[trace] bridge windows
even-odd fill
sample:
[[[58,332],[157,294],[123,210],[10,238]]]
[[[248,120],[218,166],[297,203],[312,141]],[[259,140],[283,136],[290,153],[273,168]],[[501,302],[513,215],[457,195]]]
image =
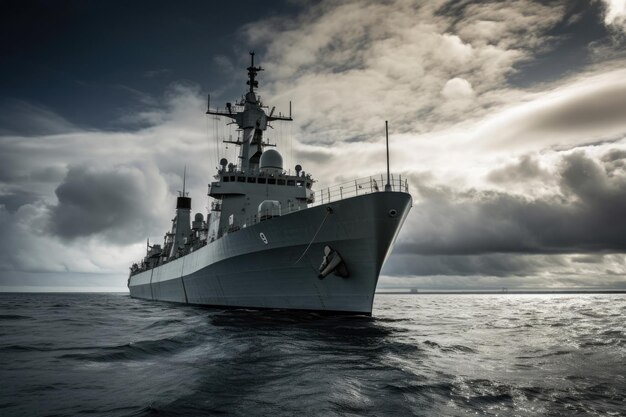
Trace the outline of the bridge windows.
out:
[[[225,175],[220,179],[224,183],[234,182],[243,183],[256,184],[254,183],[262,184],[277,185],[295,187],[305,187],[310,190],[312,182],[294,177],[289,176],[281,178],[260,176],[258,177],[254,176],[234,175],[229,176]]]

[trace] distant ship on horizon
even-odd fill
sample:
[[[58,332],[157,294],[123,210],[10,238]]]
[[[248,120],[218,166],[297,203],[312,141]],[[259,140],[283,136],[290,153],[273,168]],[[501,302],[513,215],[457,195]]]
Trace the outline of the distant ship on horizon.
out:
[[[220,307],[303,310],[371,315],[376,286],[383,265],[412,205],[407,180],[390,174],[387,155],[387,178],[380,176],[363,178],[318,191],[313,190],[314,179],[299,166],[295,165],[295,174],[285,171],[281,154],[264,140],[264,133],[272,121],[292,121],[291,116],[275,115],[273,108],[268,115],[255,91],[258,86],[257,73],[263,69],[254,65],[254,53],[251,51],[251,64],[248,68],[248,90],[242,100],[234,105],[228,102],[223,110],[208,108],[207,114],[229,118],[239,127],[241,135],[237,141],[224,141],[239,146],[239,160],[236,164],[223,158],[207,193],[212,199],[207,217],[198,212],[191,221],[191,200],[184,187],[176,201],[176,215],[162,245],[149,245],[142,261],[132,265],[128,282],[130,296],[135,298]]]

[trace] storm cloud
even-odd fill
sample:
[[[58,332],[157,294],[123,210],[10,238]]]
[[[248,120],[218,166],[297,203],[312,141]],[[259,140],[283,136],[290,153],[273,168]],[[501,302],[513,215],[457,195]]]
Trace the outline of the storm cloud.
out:
[[[68,239],[98,235],[116,243],[136,242],[138,236],[148,236],[152,229],[160,223],[161,210],[154,209],[163,199],[167,191],[167,185],[155,170],[144,171],[134,167],[122,166],[107,168],[97,168],[80,166],[70,168],[65,179],[54,191],[59,202],[50,208],[50,231],[61,238]]]
[[[233,127],[205,116],[207,92],[215,105],[234,101],[243,90],[249,49],[257,50],[257,62],[266,69],[259,77],[262,100],[283,113],[293,100],[294,128],[276,124],[267,135],[282,153],[288,170],[299,162],[316,180],[315,189],[385,171],[384,121],[389,119],[391,170],[408,179],[415,203],[384,270],[381,285],[451,288],[518,287],[621,287],[626,273],[626,86],[623,1],[541,3],[537,1],[492,2],[330,1],[293,3],[276,12],[238,22],[211,46],[192,38],[163,37],[161,26],[141,28],[166,43],[148,65],[114,38],[82,26],[65,28],[70,35],[85,30],[85,40],[101,39],[108,47],[88,42],[74,54],[66,38],[52,38],[50,45],[60,56],[57,69],[41,70],[39,83],[27,90],[38,99],[25,99],[14,87],[0,102],[0,223],[5,237],[0,241],[0,286],[76,286],[79,281],[103,287],[104,277],[123,290],[128,266],[144,254],[146,237],[159,241],[170,224],[184,165],[194,211],[205,211],[206,186],[221,156],[236,162],[236,150],[219,142],[237,135]],[[42,57],[38,41],[17,50],[16,63],[31,52],[35,63]],[[209,27],[201,16],[186,16],[185,27]],[[161,6],[139,7],[141,16],[148,15]],[[48,94],[41,102],[36,92],[45,86]],[[116,62],[116,69],[100,67],[102,62]],[[106,54],[111,45],[123,55]],[[87,82],[72,74],[93,75]],[[73,96],[65,91],[79,85]]]
[[[603,161],[590,158],[580,151],[563,156],[556,172],[558,187],[555,194],[536,198],[500,191],[470,190],[458,190],[417,183],[418,201],[413,210],[415,214],[410,217],[408,226],[412,232],[397,248],[398,252],[425,255],[462,255],[496,253],[535,253],[626,252],[626,171],[608,173]],[[527,162],[519,166],[524,173],[528,171]],[[518,181],[524,178],[513,176],[512,181]],[[499,178],[503,173],[495,170]]]

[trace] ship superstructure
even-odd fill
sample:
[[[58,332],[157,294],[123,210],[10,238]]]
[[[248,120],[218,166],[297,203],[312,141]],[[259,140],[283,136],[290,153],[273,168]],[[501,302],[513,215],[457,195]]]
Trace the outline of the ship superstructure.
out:
[[[171,231],[166,233],[163,246],[148,244],[146,258],[132,266],[128,284],[131,297],[228,307],[299,309],[370,314],[379,273],[412,203],[407,182],[398,176],[370,177],[314,192],[314,179],[297,164],[293,173],[284,169],[281,154],[264,140],[264,133],[272,121],[292,121],[290,104],[289,116],[275,115],[274,108],[267,113],[255,90],[258,86],[257,75],[263,68],[254,66],[254,53],[251,53],[251,63],[248,69],[248,90],[238,104],[227,103],[225,109],[212,109],[209,102],[207,114],[228,118],[239,127],[240,135],[236,141],[224,141],[239,147],[238,163],[222,158],[217,173],[207,189],[212,200],[206,221],[202,213],[197,213],[191,222],[191,200],[184,187],[178,197]]]

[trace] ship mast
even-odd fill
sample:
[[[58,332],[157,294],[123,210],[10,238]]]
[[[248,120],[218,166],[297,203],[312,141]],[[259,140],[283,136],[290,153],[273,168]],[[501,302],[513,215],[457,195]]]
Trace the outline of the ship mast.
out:
[[[250,53],[251,59],[251,63],[250,67],[247,68],[248,72],[249,79],[247,82],[250,88],[249,92],[253,93],[255,87],[258,88],[258,81],[255,80],[257,73],[257,72],[265,70],[261,67],[254,67],[254,56],[255,54],[252,50]]]
[[[239,158],[240,160],[240,171],[245,172],[252,172],[258,170],[258,166],[260,157],[263,152],[263,146],[269,145],[263,141],[263,132],[268,128],[268,122],[277,120],[284,121],[292,121],[291,112],[291,103],[288,117],[283,116],[279,113],[278,117],[273,115],[273,109],[268,116],[263,109],[263,106],[254,89],[259,87],[256,78],[259,71],[263,71],[263,68],[254,66],[254,58],[255,52],[250,52],[251,61],[250,65],[247,69],[248,73],[248,79],[247,83],[249,90],[241,102],[237,103],[239,107],[243,107],[243,111],[235,112],[231,103],[226,103],[226,111],[218,109],[214,110],[208,107],[206,114],[224,116],[232,119],[242,131],[242,136],[241,140],[233,141],[224,141],[224,143],[230,143],[240,146]]]

